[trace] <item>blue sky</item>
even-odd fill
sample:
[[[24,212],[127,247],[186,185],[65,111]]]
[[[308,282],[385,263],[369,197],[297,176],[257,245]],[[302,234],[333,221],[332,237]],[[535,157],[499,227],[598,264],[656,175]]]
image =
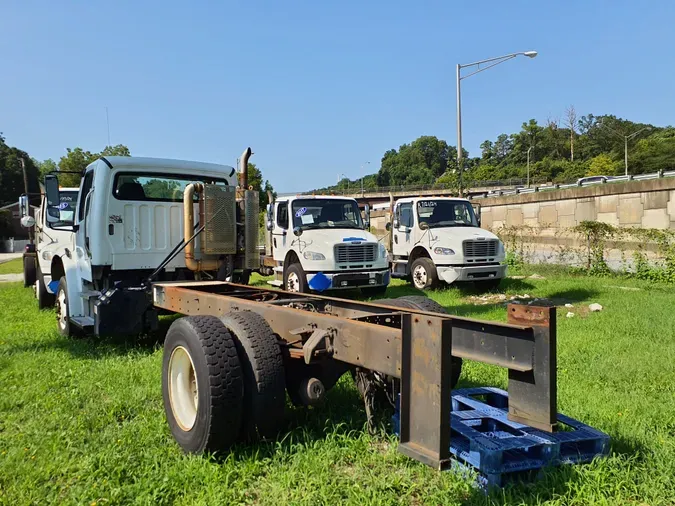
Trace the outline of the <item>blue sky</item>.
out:
[[[189,159],[232,164],[247,145],[253,146],[255,162],[279,191],[299,191],[334,183],[341,172],[353,179],[378,169],[383,152],[424,135],[435,135],[455,145],[455,65],[517,51],[538,50],[535,60],[519,58],[463,81],[463,145],[475,156],[481,141],[518,130],[524,120],[560,116],[571,103],[579,113],[614,114],[633,120],[661,125],[674,124],[675,106],[672,23],[675,18],[675,1],[570,0],[556,2],[512,1],[295,1],[273,2],[181,1],[76,1],[70,2],[5,0],[0,7],[0,128],[9,142],[39,159],[59,158],[68,146],[100,151],[107,143],[105,107],[109,109],[111,143],[128,145],[133,155]]]

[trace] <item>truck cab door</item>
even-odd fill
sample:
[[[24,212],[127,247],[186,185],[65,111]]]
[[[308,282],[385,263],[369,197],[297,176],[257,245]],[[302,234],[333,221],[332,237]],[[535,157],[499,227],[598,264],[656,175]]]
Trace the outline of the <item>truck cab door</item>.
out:
[[[393,249],[392,254],[397,257],[406,256],[410,254],[412,234],[414,225],[413,214],[413,208],[412,203],[402,203],[397,205],[394,211],[394,222],[395,226],[392,231],[393,235]]]
[[[94,192],[93,184],[94,174],[94,170],[90,169],[85,175],[82,182],[79,194],[78,206],[75,219],[76,231],[74,235],[74,258],[76,263],[76,267],[79,277],[87,281],[92,281],[92,274],[91,259],[89,239],[91,230],[90,217]]]
[[[275,218],[274,225],[272,232],[273,254],[273,259],[278,262],[283,262],[285,258],[290,243],[289,232],[289,202],[277,202],[275,205],[275,210],[274,214]]]

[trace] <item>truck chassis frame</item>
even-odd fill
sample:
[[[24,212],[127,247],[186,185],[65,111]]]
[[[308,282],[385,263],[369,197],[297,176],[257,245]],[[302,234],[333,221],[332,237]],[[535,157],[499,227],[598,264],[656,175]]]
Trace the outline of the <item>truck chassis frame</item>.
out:
[[[447,468],[450,459],[451,355],[508,368],[509,419],[551,432],[555,430],[557,417],[556,352],[556,308],[513,304],[507,305],[508,323],[487,322],[466,318],[323,296],[294,293],[215,281],[191,282],[160,282],[152,284],[152,300],[157,308],[186,315],[222,315],[232,311],[253,311],[265,319],[288,352],[291,359],[312,363],[316,360],[329,358],[401,379],[401,426],[399,451],[437,469]]]

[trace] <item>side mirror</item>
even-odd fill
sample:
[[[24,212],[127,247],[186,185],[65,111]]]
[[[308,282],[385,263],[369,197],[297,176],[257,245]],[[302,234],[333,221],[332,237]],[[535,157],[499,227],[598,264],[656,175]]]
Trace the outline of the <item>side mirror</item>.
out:
[[[35,219],[31,216],[25,216],[21,217],[20,222],[21,226],[25,228],[31,228],[36,225],[35,224]]]
[[[389,222],[388,221],[385,225],[385,229],[387,232],[391,231],[392,227],[391,223]]]
[[[370,220],[371,222],[370,215],[370,207],[367,203],[364,208],[365,220],[365,229],[368,230],[370,229]]]
[[[301,227],[295,227],[294,229],[293,227],[293,232],[296,237],[300,237],[302,234],[303,233]]]
[[[274,206],[272,203],[268,203],[266,207],[266,228],[268,231],[272,231],[274,227]]]
[[[48,223],[54,223],[59,221],[60,217],[59,204],[60,206],[59,186],[58,179],[54,174],[45,175],[45,181],[44,181],[47,211],[46,218]]]
[[[419,223],[419,228],[422,230],[427,230],[429,229],[429,225],[427,222],[423,221]]]
[[[28,197],[25,195],[21,195],[19,198],[19,209],[20,217],[22,218],[28,216],[29,216],[29,204]]]

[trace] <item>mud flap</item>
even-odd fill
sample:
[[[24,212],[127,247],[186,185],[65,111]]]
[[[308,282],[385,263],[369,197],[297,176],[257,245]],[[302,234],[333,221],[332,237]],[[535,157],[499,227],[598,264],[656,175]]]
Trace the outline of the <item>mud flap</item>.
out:
[[[147,331],[155,330],[158,325],[158,315],[152,304],[150,296],[142,289],[132,289],[114,288],[106,291],[94,303],[95,335],[137,335]]]

